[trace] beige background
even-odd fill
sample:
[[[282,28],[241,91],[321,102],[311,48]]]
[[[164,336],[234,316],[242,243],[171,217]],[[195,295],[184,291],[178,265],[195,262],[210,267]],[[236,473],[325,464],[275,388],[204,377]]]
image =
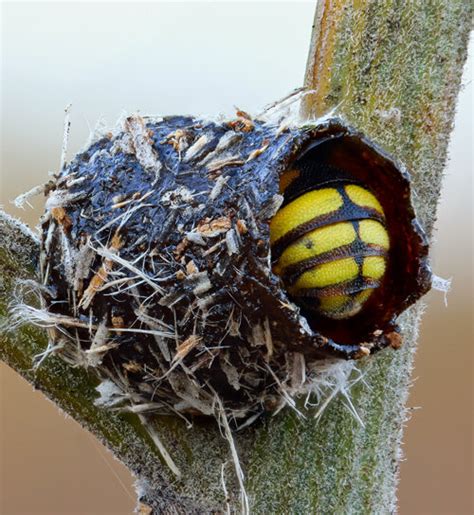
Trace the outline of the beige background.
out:
[[[112,124],[123,109],[145,113],[230,113],[235,105],[254,113],[267,102],[284,95],[302,82],[315,2],[303,3],[196,3],[104,4],[15,3],[2,5],[1,199],[5,209],[34,226],[40,212],[41,198],[34,201],[35,210],[18,211],[9,203],[16,195],[45,180],[48,172],[58,170],[62,135],[63,107],[72,102],[72,129],[68,157],[78,151],[88,137],[89,129],[101,115]],[[405,436],[406,461],[401,466],[400,510],[401,514],[474,514],[471,494],[472,476],[472,352],[473,335],[472,310],[472,59],[460,100],[451,150],[451,160],[447,173],[433,252],[434,271],[441,276],[454,278],[446,309],[442,293],[433,292],[427,297],[428,305],[422,328],[410,405],[415,408]],[[41,514],[85,515],[130,513],[134,504],[132,477],[88,434],[62,414],[7,367],[1,366],[0,472],[0,515]]]

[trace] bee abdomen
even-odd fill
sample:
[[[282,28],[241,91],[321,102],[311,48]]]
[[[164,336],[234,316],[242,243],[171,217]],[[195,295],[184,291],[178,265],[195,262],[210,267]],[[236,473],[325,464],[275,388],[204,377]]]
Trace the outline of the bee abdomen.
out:
[[[306,192],[287,203],[274,217],[270,226],[270,235],[274,265],[274,272],[281,276],[287,290],[292,296],[310,299],[312,307],[322,315],[337,319],[347,318],[359,312],[374,290],[379,287],[384,275],[388,258],[389,242],[383,209],[373,194],[361,186],[354,184],[340,183]]]

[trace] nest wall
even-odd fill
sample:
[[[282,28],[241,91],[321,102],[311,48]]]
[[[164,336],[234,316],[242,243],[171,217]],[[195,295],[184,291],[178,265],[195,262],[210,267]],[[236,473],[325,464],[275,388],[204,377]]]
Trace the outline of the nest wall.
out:
[[[279,126],[253,119],[241,111],[235,120],[220,123],[179,116],[155,120],[132,115],[124,120],[122,131],[101,138],[76,157],[47,187],[46,211],[42,221],[41,267],[43,304],[54,324],[49,328],[50,348],[74,365],[93,368],[101,379],[115,386],[115,403],[125,402],[144,411],[213,415],[218,401],[234,421],[266,411],[274,411],[289,403],[299,394],[309,392],[331,364],[368,355],[387,346],[399,347],[400,341],[394,318],[428,289],[430,276],[427,260],[427,246],[411,207],[408,175],[392,159],[337,119],[302,127]],[[381,294],[357,319],[334,329],[301,310],[286,293],[279,277],[273,274],[268,225],[284,199],[279,193],[279,176],[302,153],[317,150],[323,158],[338,165],[350,162],[349,170],[363,180],[370,180],[384,207],[394,239],[406,242],[394,250],[389,278]],[[393,203],[393,195],[400,197],[396,207]]]

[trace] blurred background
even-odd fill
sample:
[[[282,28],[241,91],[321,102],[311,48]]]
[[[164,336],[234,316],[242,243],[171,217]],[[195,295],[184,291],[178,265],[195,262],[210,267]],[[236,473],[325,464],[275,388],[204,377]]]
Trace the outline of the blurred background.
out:
[[[65,105],[72,103],[69,159],[85,144],[91,129],[100,118],[112,125],[123,110],[145,114],[231,114],[236,106],[253,113],[272,100],[280,98],[302,83],[316,2],[307,2],[67,3],[2,3],[1,8],[1,150],[0,203],[8,213],[15,215],[34,227],[41,212],[42,198],[32,199],[33,209],[18,210],[10,203],[17,195],[42,182],[59,167]],[[443,293],[431,292],[426,299],[427,311],[423,321],[409,406],[416,408],[406,430],[399,496],[401,514],[472,514],[472,346],[473,342],[472,281],[472,164],[473,144],[472,51],[458,108],[432,256],[435,274],[454,279],[446,308]],[[69,515],[130,514],[134,506],[133,478],[97,441],[4,365],[0,365],[1,382],[0,437],[0,515],[58,514]]]

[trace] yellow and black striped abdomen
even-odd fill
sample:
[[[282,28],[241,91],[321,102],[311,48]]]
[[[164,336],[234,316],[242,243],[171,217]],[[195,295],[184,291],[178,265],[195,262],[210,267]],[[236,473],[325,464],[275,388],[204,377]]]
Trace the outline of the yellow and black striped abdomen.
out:
[[[383,209],[374,195],[362,186],[341,181],[305,192],[290,201],[277,212],[270,225],[270,236],[275,273],[281,277],[289,293],[295,298],[306,297],[321,315],[335,319],[346,319],[358,313],[372,293],[380,284],[385,272],[389,247],[389,238],[386,230]]]

